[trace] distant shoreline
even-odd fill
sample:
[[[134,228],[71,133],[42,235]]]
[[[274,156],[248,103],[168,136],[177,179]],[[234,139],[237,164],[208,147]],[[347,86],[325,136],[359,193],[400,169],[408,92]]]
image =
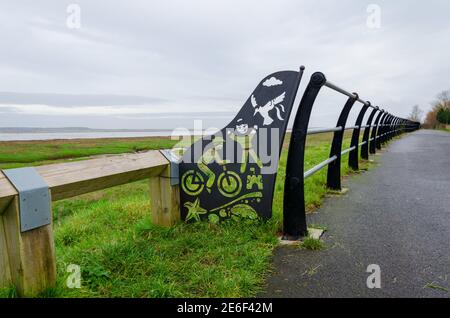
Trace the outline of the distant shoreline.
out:
[[[68,132],[54,133],[0,133],[0,142],[15,141],[38,141],[61,140],[91,139],[112,139],[135,138],[164,137],[170,138],[171,134],[171,131],[156,131],[154,132],[82,132],[72,133]]]
[[[62,127],[58,128],[32,127],[0,127],[0,141],[32,141],[55,140],[95,139],[122,138],[134,138],[157,137],[170,137],[172,133],[173,129],[96,129],[84,127]]]
[[[112,139],[135,138],[164,137],[171,137],[174,130],[164,129],[159,130],[157,129],[137,130],[125,129],[92,129],[86,128],[83,130],[72,128],[31,128],[27,129],[11,128],[0,128],[0,142],[17,141],[40,141],[63,140],[90,139]],[[180,133],[178,130],[176,136],[191,135]],[[289,128],[286,132],[290,132]]]
[[[46,127],[0,127],[0,134],[24,134],[37,133],[89,133],[102,132],[106,133],[111,132],[129,132],[127,133],[136,132],[169,132],[173,129],[101,129],[82,127],[60,127],[56,128]]]

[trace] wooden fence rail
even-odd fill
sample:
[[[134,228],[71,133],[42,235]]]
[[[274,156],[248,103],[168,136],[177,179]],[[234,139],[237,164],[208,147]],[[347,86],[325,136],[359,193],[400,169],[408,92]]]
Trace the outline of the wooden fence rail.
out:
[[[179,220],[179,191],[178,186],[172,186],[170,182],[170,163],[160,151],[150,151],[145,153],[110,156],[80,161],[54,164],[36,167],[37,171],[49,186],[51,200],[56,201],[111,187],[149,178],[151,204],[151,215],[153,223],[165,226],[171,226]],[[54,285],[56,281],[56,267],[53,232],[52,224],[21,233],[18,193],[14,187],[1,171],[0,173],[0,288],[14,286],[20,296],[33,296]]]

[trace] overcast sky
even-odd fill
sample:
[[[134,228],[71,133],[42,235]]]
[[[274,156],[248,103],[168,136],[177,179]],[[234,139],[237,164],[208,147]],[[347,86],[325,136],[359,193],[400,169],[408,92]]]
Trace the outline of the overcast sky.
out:
[[[435,95],[450,86],[450,2],[446,0],[413,1],[409,0],[381,1],[343,0],[339,1],[259,0],[101,1],[12,1],[0,0],[0,126],[56,127],[79,126],[98,128],[157,128],[192,127],[194,119],[204,119],[206,125],[220,127],[227,123],[240,108],[262,78],[273,72],[281,70],[297,70],[301,64],[307,66],[299,96],[313,71],[323,71],[329,80],[400,116],[407,116],[413,104],[419,104],[424,111],[428,110]],[[325,89],[313,112],[311,126],[333,126],[346,98]],[[81,10],[79,29],[74,13],[72,3],[78,4]],[[381,8],[378,25],[374,8]]]

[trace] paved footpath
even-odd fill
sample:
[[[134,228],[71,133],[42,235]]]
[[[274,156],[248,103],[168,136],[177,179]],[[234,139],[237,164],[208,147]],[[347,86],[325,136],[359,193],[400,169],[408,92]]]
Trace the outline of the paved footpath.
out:
[[[326,199],[322,208],[308,217],[308,223],[326,226],[328,230],[323,238],[326,249],[317,252],[290,247],[280,247],[274,252],[274,273],[268,278],[266,291],[259,296],[266,297],[450,297],[450,134],[445,132],[421,130],[394,141],[376,157],[377,166],[362,174],[350,177],[346,185],[350,190],[345,196]],[[381,289],[368,289],[365,283],[369,275],[366,271],[369,264],[378,264],[381,269]]]

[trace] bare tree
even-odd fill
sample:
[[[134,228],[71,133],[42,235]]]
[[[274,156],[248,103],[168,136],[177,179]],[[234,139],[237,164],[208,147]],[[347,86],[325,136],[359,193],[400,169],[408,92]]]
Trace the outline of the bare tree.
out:
[[[450,110],[450,89],[448,90],[443,91],[436,96],[435,100],[431,103],[432,109],[427,113],[424,125],[428,128],[432,128],[434,129],[438,127],[439,123],[437,119],[437,115],[441,109],[446,109]]]
[[[436,129],[436,128],[438,124],[437,118],[437,114],[438,110],[436,109],[431,109],[427,114],[424,123],[424,127],[428,129]]]
[[[450,108],[450,90],[445,90],[447,91],[443,91],[437,95],[436,100],[432,103],[433,107],[433,108],[438,110],[442,108]]]
[[[419,105],[414,105],[410,114],[408,118],[410,120],[416,122],[421,122],[422,117],[423,113],[424,112],[420,109]]]

